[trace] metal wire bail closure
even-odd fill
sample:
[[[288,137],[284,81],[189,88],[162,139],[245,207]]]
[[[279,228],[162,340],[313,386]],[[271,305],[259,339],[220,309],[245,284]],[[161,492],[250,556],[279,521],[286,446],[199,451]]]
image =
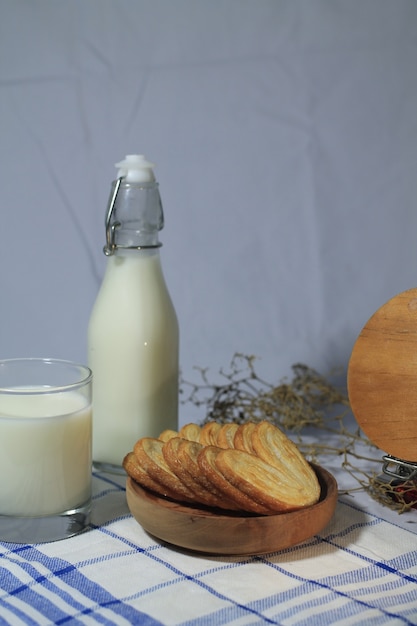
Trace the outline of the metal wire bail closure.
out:
[[[116,181],[113,190],[113,192],[109,198],[109,200],[105,218],[106,240],[106,244],[103,249],[104,254],[107,256],[113,255],[116,247],[115,242],[115,233],[116,229],[120,226],[120,223],[116,222],[112,224],[111,221],[118,192],[122,181],[124,177],[119,177]]]
[[[384,462],[383,467],[383,472],[387,475],[397,479],[406,480],[411,480],[417,476],[417,464],[415,463],[407,462],[397,458],[390,455],[387,455],[383,457]]]
[[[128,246],[115,244],[115,236],[116,230],[121,227],[121,223],[116,221],[112,223],[112,219],[118,193],[122,182],[125,177],[121,176],[115,181],[112,193],[109,198],[109,200],[105,218],[106,240],[106,244],[103,249],[104,254],[107,256],[112,256],[117,248],[125,249],[132,249],[137,250],[158,248],[162,246],[161,241],[150,245]]]

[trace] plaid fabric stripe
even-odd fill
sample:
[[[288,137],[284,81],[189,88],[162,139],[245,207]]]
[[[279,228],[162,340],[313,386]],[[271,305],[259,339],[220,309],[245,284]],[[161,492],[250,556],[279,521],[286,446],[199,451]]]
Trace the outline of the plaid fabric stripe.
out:
[[[91,531],[70,540],[34,546],[2,545],[0,567],[0,624],[182,624],[231,624],[238,626],[253,624],[323,625],[328,624],[417,624],[417,534],[362,510],[348,500],[340,499],[333,521],[321,534],[300,545],[276,554],[243,558],[202,557],[162,545],[149,537],[130,515],[126,505],[123,479],[96,474],[94,478],[95,510]]]

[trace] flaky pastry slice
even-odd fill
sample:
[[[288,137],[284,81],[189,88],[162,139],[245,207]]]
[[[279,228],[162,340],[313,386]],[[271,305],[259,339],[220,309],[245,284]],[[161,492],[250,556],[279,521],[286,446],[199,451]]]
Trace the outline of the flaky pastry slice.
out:
[[[216,444],[217,446],[225,449],[234,447],[234,440],[235,434],[239,427],[238,423],[226,423],[221,426],[216,435]]]
[[[243,451],[232,449],[223,449],[216,455],[215,463],[219,471],[233,486],[270,511],[279,512],[284,512],[299,509],[314,504],[317,500],[317,496],[295,482],[287,482],[285,474],[282,470],[272,466],[260,458]]]
[[[217,445],[217,433],[221,428],[221,424],[215,421],[211,421],[205,423],[201,428],[199,439],[199,443],[203,445]]]
[[[166,442],[162,449],[164,457],[168,465],[179,478],[194,494],[196,503],[205,505],[211,507],[226,509],[236,509],[237,507],[226,499],[222,493],[213,489],[209,482],[204,475],[200,475],[197,463],[193,461],[193,457],[197,456],[202,447],[198,442],[196,442],[176,437]],[[197,472],[194,470],[197,464]]]
[[[185,439],[198,442],[200,437],[201,427],[194,423],[189,423],[182,426],[178,433],[178,436]]]
[[[135,456],[142,468],[153,480],[162,485],[171,493],[176,494],[174,499],[182,501],[191,502],[195,502],[195,497],[193,493],[180,479],[171,469],[166,462],[163,453],[163,446],[167,443],[158,439],[149,437],[145,437],[138,440],[135,445],[133,451]]]
[[[217,456],[222,452],[230,451],[213,446],[205,446],[200,451],[197,458],[198,464],[201,470],[212,484],[229,499],[236,503],[237,507],[245,511],[260,514],[272,514],[271,509],[254,500],[237,486],[227,479],[224,474],[220,471],[216,462]]]
[[[178,447],[178,457],[180,462],[187,470],[204,491],[209,492],[213,495],[217,502],[216,506],[223,509],[232,510],[240,510],[240,508],[234,501],[229,498],[210,481],[204,472],[202,472],[198,462],[198,456],[204,446],[197,442],[183,440],[182,445]]]
[[[160,495],[173,499],[177,498],[177,493],[170,490],[168,488],[152,478],[143,468],[139,463],[138,460],[133,452],[129,452],[124,458],[123,462],[123,466],[127,474],[142,486]]]
[[[239,425],[235,433],[233,445],[234,448],[248,452],[254,454],[252,442],[252,433],[255,427],[256,427],[256,423],[252,422],[248,422],[243,424]]]
[[[313,469],[296,446],[279,428],[267,421],[262,421],[256,425],[252,432],[251,439],[254,452],[259,458],[280,471],[283,477],[283,481],[288,485],[297,485],[297,488],[303,496],[303,500],[308,501],[312,504],[318,501],[320,494],[320,487],[317,476]],[[306,506],[301,503],[300,506]]]
[[[162,431],[158,437],[158,439],[165,442],[165,441],[169,441],[171,438],[178,437],[178,432],[174,430],[170,429],[165,429],[167,430]]]

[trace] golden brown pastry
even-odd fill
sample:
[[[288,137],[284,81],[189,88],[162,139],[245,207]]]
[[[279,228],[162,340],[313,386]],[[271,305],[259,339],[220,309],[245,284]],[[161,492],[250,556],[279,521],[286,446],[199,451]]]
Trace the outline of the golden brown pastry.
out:
[[[215,459],[224,449],[213,446],[205,446],[200,452],[198,456],[198,463],[201,470],[215,487],[224,493],[226,497],[236,504],[242,510],[254,513],[263,514],[270,514],[272,510],[255,501],[238,487],[232,484],[223,474],[219,469]]]
[[[137,441],[132,452],[126,455],[123,464],[127,474],[144,487],[164,496],[181,502],[255,514],[269,515],[301,508],[317,503],[320,496],[320,486],[315,472],[296,446],[279,428],[267,421],[257,423],[249,422],[241,425],[230,423],[221,425],[215,422],[208,422],[201,427],[193,423],[187,424],[178,431],[163,431],[158,439],[145,437]]]
[[[297,483],[291,480],[279,469],[267,463],[257,456],[243,451],[232,449],[223,449],[216,455],[215,462],[218,469],[232,485],[265,508],[269,511],[284,512],[301,508],[311,505],[315,500],[310,494]]]
[[[318,501],[320,494],[320,486],[316,474],[294,443],[277,427],[266,421],[261,421],[254,429],[251,437],[253,449],[256,455],[277,469],[281,472],[282,480],[287,482],[290,485],[296,484],[303,495],[302,498],[303,503],[309,501],[310,505]],[[306,506],[300,502],[300,506]]]
[[[148,437],[144,437],[136,442],[133,452],[139,463],[145,472],[150,475],[153,480],[161,484],[172,494],[176,494],[174,499],[190,502],[195,501],[195,496],[191,491],[168,466],[163,455],[162,449],[165,443],[157,439]]]
[[[192,441],[199,441],[200,434],[201,430],[200,426],[194,423],[190,423],[183,426],[180,430],[178,434],[179,437]]]
[[[217,433],[222,427],[220,423],[213,421],[211,421],[204,424],[201,428],[199,439],[199,442],[203,445],[217,445]]]
[[[165,429],[158,437],[158,439],[165,442],[165,441],[169,441],[171,438],[178,437],[178,432],[174,430],[169,429]]]
[[[154,480],[143,467],[138,460],[133,452],[129,452],[125,457],[123,461],[123,466],[127,474],[144,487],[156,493],[172,499],[178,498],[178,493],[173,492],[159,482]]]
[[[256,423],[252,422],[246,422],[248,423],[241,424],[236,431],[233,444],[233,447],[239,450],[242,450],[254,454],[252,443],[252,433],[255,427],[256,427]]]
[[[217,431],[216,436],[216,444],[217,446],[225,449],[234,447],[234,440],[235,434],[239,427],[239,425],[235,423],[226,423]]]
[[[209,481],[204,476],[198,480],[199,475],[198,466],[193,460],[193,456],[196,457],[203,446],[197,442],[191,441],[177,437],[171,439],[165,443],[162,449],[163,454],[168,465],[171,469],[190,490],[195,495],[195,501],[204,505],[218,508],[229,509],[237,508],[224,497],[222,493],[211,488]]]
[[[239,506],[235,502],[231,500],[219,489],[208,478],[204,472],[202,472],[198,462],[198,456],[204,446],[198,442],[188,441],[184,440],[178,451],[180,462],[185,465],[188,471],[192,474],[195,481],[199,484],[202,489],[211,493],[216,498],[217,506],[220,508],[231,510],[239,510]]]

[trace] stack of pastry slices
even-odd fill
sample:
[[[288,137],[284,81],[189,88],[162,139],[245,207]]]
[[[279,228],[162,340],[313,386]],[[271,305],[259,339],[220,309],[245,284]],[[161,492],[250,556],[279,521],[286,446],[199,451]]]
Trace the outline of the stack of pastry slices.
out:
[[[267,421],[238,424],[233,423],[221,424],[213,421],[200,425],[193,423],[185,425],[178,431],[163,431],[158,438],[145,437],[138,440],[131,451],[124,458],[123,465],[128,475],[143,487],[165,497],[184,503],[255,514],[268,515],[300,509],[315,504],[320,498],[320,486],[315,472],[296,446],[278,427]]]

